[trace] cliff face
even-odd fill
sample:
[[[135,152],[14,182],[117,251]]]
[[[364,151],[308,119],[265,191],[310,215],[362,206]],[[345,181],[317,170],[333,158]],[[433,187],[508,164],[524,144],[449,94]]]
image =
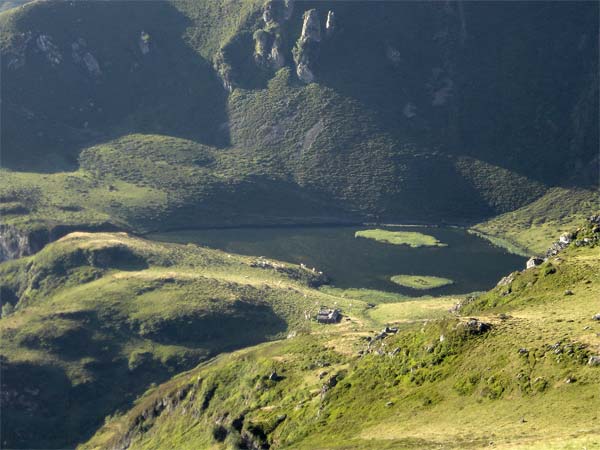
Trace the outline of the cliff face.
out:
[[[32,232],[21,231],[13,226],[0,224],[0,262],[30,255],[40,250],[49,241],[48,233],[44,231]]]
[[[318,13],[316,9],[312,9],[305,12],[303,18],[302,32],[298,40],[294,49],[294,59],[296,66],[296,73],[299,79],[306,83],[315,81],[314,69],[315,61],[318,56],[319,43],[321,42],[321,27]]]

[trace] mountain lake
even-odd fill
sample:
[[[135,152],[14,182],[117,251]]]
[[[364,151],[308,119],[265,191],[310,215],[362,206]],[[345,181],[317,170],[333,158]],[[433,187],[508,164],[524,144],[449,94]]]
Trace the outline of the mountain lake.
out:
[[[409,296],[458,294],[486,290],[494,286],[500,278],[515,270],[525,268],[525,258],[511,253],[460,228],[450,227],[384,226],[288,226],[186,230],[148,234],[148,238],[165,242],[192,243],[228,252],[280,260],[307,266],[323,272],[330,278],[333,286],[344,289],[359,288],[401,293]],[[406,232],[410,235],[423,234],[437,239],[442,246],[426,246],[414,247],[389,243],[355,236],[355,232],[375,229],[397,232]],[[454,282],[429,289],[426,284],[419,288],[403,286],[392,282],[390,278],[407,275],[412,281],[422,275],[425,279],[447,279]]]

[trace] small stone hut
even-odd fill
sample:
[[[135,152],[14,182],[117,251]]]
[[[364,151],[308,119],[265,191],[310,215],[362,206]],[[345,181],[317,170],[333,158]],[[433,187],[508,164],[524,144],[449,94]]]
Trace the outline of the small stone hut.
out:
[[[341,311],[338,309],[321,308],[316,317],[318,323],[329,324],[336,323],[341,320]]]

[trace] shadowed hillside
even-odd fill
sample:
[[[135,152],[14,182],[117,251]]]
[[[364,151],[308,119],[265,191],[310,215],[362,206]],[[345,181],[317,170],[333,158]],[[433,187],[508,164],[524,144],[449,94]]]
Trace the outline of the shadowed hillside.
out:
[[[549,187],[565,183],[589,189],[597,184],[597,174],[593,171],[598,132],[598,46],[594,21],[598,5],[590,2],[505,3],[485,2],[221,2],[64,2],[38,1],[2,13],[2,148],[3,182],[0,188],[4,222],[25,230],[54,227],[58,224],[85,226],[107,223],[138,231],[189,226],[356,221],[360,220],[472,222],[521,207],[539,198]],[[311,8],[309,33],[302,33]],[[283,205],[297,205],[291,212]]]

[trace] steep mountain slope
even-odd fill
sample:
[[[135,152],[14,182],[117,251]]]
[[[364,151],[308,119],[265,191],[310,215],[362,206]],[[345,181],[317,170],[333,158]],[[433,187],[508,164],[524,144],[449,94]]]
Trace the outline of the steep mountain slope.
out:
[[[0,331],[2,338],[2,448],[64,448],[74,445],[98,427],[105,416],[128,405],[153,382],[159,382],[218,353],[284,336],[291,330],[301,332],[308,327],[304,315],[318,304],[332,302],[332,297],[313,289],[324,281],[322,275],[292,265],[227,254],[194,246],[159,244],[118,233],[72,233],[45,248],[35,256],[5,263],[0,266],[0,285],[3,309]]]
[[[596,154],[598,143],[598,45],[594,20],[599,6],[594,2],[501,3],[350,2],[278,2],[213,0],[172,2],[34,2],[1,14],[2,90],[2,172],[1,195],[3,222],[24,230],[52,229],[59,225],[81,227],[108,224],[139,231],[187,226],[257,223],[354,221],[379,218],[391,221],[474,221],[521,207],[540,197],[548,188],[576,175],[576,187],[597,186],[597,172],[583,176]],[[314,82],[306,84],[309,71]]]
[[[373,335],[357,316],[352,322],[324,328],[307,335],[243,350],[212,361],[145,393],[130,412],[111,419],[84,448],[143,449],[166,448],[292,448],[296,449],[467,448],[594,448],[600,444],[596,403],[600,378],[600,322],[592,318],[600,312],[598,225],[580,229],[576,238],[581,243],[585,238],[596,245],[572,246],[540,266],[511,274],[488,293],[461,302],[457,314],[423,321],[421,314],[429,308],[427,300],[422,300],[420,313],[410,312],[399,322],[400,331]]]

